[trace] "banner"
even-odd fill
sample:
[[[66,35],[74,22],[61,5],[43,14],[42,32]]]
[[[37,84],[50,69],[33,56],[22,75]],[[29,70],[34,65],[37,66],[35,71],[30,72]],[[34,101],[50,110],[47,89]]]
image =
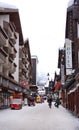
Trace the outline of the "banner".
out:
[[[66,38],[65,46],[66,52],[65,50],[66,54],[66,75],[68,75],[72,73],[72,44],[71,40],[67,39]]]

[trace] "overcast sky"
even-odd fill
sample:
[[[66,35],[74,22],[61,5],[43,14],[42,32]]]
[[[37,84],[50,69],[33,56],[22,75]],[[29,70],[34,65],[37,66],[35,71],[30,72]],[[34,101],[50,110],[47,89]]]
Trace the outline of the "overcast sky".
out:
[[[24,38],[25,39],[29,38],[30,45],[31,55],[37,55],[39,63],[38,64],[38,72],[48,73],[48,72],[53,75],[56,70],[58,72],[57,66],[58,60],[58,49],[63,47],[64,46],[65,38],[65,31],[66,15],[67,7],[69,0],[49,0],[0,0],[0,2],[4,2],[13,5],[15,5],[19,10],[21,22]]]

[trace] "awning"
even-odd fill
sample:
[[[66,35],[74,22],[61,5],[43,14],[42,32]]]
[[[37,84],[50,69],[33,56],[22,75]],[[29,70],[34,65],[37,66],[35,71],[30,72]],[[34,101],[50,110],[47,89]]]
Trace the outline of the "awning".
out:
[[[74,88],[67,93],[70,94],[76,91],[77,89],[78,88]]]
[[[75,78],[71,78],[73,79],[68,79],[63,87],[64,89],[68,89],[76,80]]]

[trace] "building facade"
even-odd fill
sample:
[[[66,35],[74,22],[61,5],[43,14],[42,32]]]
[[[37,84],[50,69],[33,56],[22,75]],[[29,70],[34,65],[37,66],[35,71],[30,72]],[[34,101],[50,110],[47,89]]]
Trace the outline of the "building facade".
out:
[[[31,59],[30,55],[29,42],[27,41],[24,42],[23,37],[21,25],[20,20],[19,13],[18,9],[14,8],[10,6],[10,9],[7,4],[5,8],[5,6],[1,6],[0,9],[0,109],[10,107],[11,99],[10,97],[15,93],[19,93],[23,95],[26,95],[28,92],[29,88],[29,84],[31,84]],[[22,84],[23,80],[26,84],[27,83],[25,86]]]
[[[36,55],[32,55],[31,57],[32,69],[32,86],[31,84],[30,88],[32,91],[36,91],[37,89],[37,67],[38,59]]]
[[[60,69],[61,79],[62,77],[62,71],[61,64],[63,64],[64,68],[64,73],[63,73],[65,81],[64,84],[63,84],[61,89],[62,91],[61,96],[62,94],[62,102],[63,106],[67,108],[69,110],[74,114],[79,117],[79,102],[78,104],[79,96],[79,0],[75,0],[73,1],[74,0],[70,1],[69,5],[67,9],[66,26],[66,30],[65,34],[66,42],[65,42],[63,50],[60,50],[59,57],[59,64],[58,64]]]
[[[23,46],[20,46],[19,51],[19,80],[20,84],[21,84],[28,89],[29,89],[29,87],[32,83],[32,68],[31,57],[29,44],[29,40],[26,40]],[[24,83],[25,85],[26,86],[23,85]]]

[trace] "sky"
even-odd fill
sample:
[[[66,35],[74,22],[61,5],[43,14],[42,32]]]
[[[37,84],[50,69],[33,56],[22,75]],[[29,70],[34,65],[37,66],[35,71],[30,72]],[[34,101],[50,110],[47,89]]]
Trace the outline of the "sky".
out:
[[[4,2],[15,6],[19,9],[21,23],[23,35],[25,41],[28,37],[29,40],[31,55],[35,55],[38,57],[38,61],[39,61],[37,66],[37,70],[39,74],[44,73],[47,75],[48,72],[51,76],[51,77],[54,76],[55,70],[58,74],[59,71],[58,66],[58,50],[63,47],[64,47],[65,39],[65,30],[66,18],[66,14],[68,3],[71,0],[63,0],[59,1],[53,0],[25,0],[27,1],[19,0],[0,0],[0,2]]]

